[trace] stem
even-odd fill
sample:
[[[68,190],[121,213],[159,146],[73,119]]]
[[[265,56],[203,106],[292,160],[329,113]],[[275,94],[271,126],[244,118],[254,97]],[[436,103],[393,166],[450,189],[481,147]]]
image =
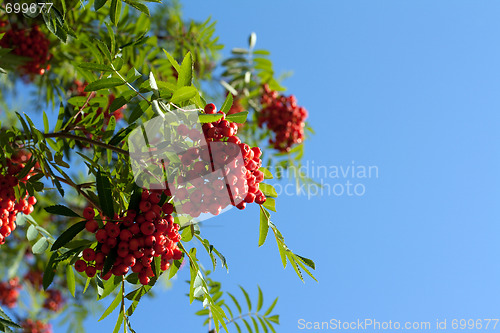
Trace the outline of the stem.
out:
[[[127,319],[125,311],[125,276],[122,276],[122,303],[121,303],[123,315],[124,317],[124,333],[127,333]]]
[[[209,308],[208,327],[209,333],[212,332],[212,327],[211,329],[212,323],[212,315],[210,306],[207,308]]]
[[[78,115],[82,113],[84,109],[88,104],[93,97],[95,97],[96,93],[94,92],[90,92],[85,102],[79,110],[66,124],[62,130],[65,130],[67,126],[71,124],[78,116]],[[98,79],[101,79],[103,75],[103,73],[101,73]]]
[[[145,97],[134,87],[116,70],[113,64],[111,64],[111,66],[116,74],[117,74],[122,81],[132,90],[138,94],[142,99],[146,101],[151,105],[151,102]]]
[[[241,315],[237,317],[225,322],[226,326],[232,323],[238,321],[236,320],[243,319],[245,317],[250,316],[253,314],[251,313],[248,313],[244,314],[239,314]],[[219,325],[219,331],[223,328],[222,324],[220,327]],[[254,314],[257,315],[257,313]]]
[[[45,133],[43,134],[44,138],[63,138],[86,142],[91,144],[97,146],[110,150],[111,150],[123,155],[129,156],[129,152],[120,148],[111,145],[98,141],[90,139],[86,137],[76,135],[68,133],[60,132],[58,133]]]
[[[72,187],[81,195],[95,208],[99,210],[99,206],[95,203],[94,202],[85,192],[81,190],[82,185],[88,185],[88,183],[79,185],[76,184],[70,179],[63,178],[55,175],[53,175],[53,177],[66,184]]]

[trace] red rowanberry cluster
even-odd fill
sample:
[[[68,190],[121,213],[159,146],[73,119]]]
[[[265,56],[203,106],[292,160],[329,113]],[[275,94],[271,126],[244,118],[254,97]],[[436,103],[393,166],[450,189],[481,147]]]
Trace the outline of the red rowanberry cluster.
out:
[[[52,327],[49,323],[45,323],[41,321],[37,320],[38,321],[34,321],[31,319],[25,319],[21,324],[21,325],[23,329],[22,333],[52,333]]]
[[[259,183],[263,181],[264,175],[262,171],[258,170],[262,164],[260,157],[262,153],[258,147],[252,148],[243,142],[236,136],[238,129],[238,124],[225,120],[225,113],[217,110],[215,104],[206,104],[204,110],[206,114],[221,114],[222,118],[211,123],[202,124],[202,129],[207,144],[200,144],[199,132],[195,129],[189,129],[184,123],[177,128],[181,137],[188,137],[196,143],[195,147],[187,149],[180,157],[183,166],[178,169],[182,170],[177,178],[175,183],[182,184],[173,191],[177,206],[177,201],[181,204],[179,209],[184,213],[196,217],[203,213],[210,213],[217,216],[225,207],[232,205],[240,209],[245,209],[247,203],[255,203],[261,204],[266,201],[266,197],[259,188]],[[220,169],[220,174],[213,172]]]
[[[181,258],[182,252],[177,246],[181,236],[178,232],[180,226],[174,222],[173,214],[173,205],[166,203],[160,206],[162,191],[153,191],[143,190],[138,213],[131,210],[127,211],[123,216],[116,215],[113,220],[103,219],[104,227],[100,228],[93,208],[87,207],[84,211],[84,216],[87,220],[86,229],[95,234],[98,245],[93,248],[88,248],[83,251],[83,258],[75,262],[75,269],[80,272],[85,272],[88,277],[94,277],[98,271],[103,271],[105,261],[109,255],[116,255],[111,270],[101,277],[106,280],[112,275],[119,276],[127,274],[131,268],[134,273],[138,273],[139,282],[146,286],[154,275],[151,264],[156,256],[161,258],[161,270],[164,271],[168,269],[172,260],[177,260]]]
[[[217,112],[214,104],[209,104],[204,107],[207,114],[216,113],[222,114],[222,118],[215,122],[203,125],[203,130],[207,141],[225,141],[238,145],[244,159],[244,166],[235,165],[233,170],[233,165],[223,168],[230,173],[224,177],[230,182],[225,184],[228,189],[230,184],[234,185],[238,188],[240,193],[246,193],[246,195],[241,203],[235,206],[240,209],[244,209],[247,203],[254,203],[261,204],[266,201],[266,197],[259,188],[259,183],[264,180],[264,175],[262,171],[258,170],[262,165],[261,157],[262,151],[257,147],[250,147],[247,143],[242,143],[240,139],[236,136],[238,128],[238,123],[230,123],[226,120],[224,112],[220,111]],[[217,164],[225,161],[220,161],[220,157],[225,158],[227,154],[229,156],[227,147],[223,153],[214,148],[211,152],[211,164],[217,167]],[[229,190],[232,199],[236,195]],[[209,143],[209,150],[211,145]]]
[[[52,289],[46,291],[48,295],[44,302],[43,307],[44,308],[51,311],[56,312],[57,312],[61,309],[65,302],[65,300],[59,290],[52,290]]]
[[[19,290],[22,288],[17,277],[16,277],[6,281],[0,282],[0,303],[8,307],[8,308],[12,308],[16,306],[19,294]]]
[[[26,193],[25,197],[18,202],[16,202],[15,193],[15,187],[17,187],[20,182],[26,182],[35,171],[34,166],[26,176],[20,180],[15,176],[26,166],[22,162],[27,160],[31,155],[27,152],[21,151],[13,155],[11,159],[7,159],[6,166],[0,167],[0,245],[5,243],[5,238],[9,236],[16,228],[16,216],[18,212],[22,212],[27,215],[31,214],[33,207],[37,201],[35,197],[31,197]]]
[[[30,282],[32,286],[36,289],[40,289],[42,287],[43,279],[43,272],[42,272],[38,270],[31,269],[25,274],[24,279]]]
[[[268,141],[278,150],[284,152],[290,151],[292,145],[303,141],[304,135],[305,120],[309,114],[306,109],[297,105],[296,99],[294,95],[288,97],[281,95],[276,91],[271,91],[267,84],[263,86],[264,92],[261,98],[261,104],[265,106],[261,111],[258,118],[258,123],[260,127],[266,125],[268,129],[274,132],[274,137]]]
[[[46,36],[42,33],[37,25],[33,25],[30,29],[23,29],[19,28],[13,23],[10,30],[8,30],[0,41],[0,46],[3,48],[12,48],[12,53],[19,56],[31,58],[31,60],[20,67],[24,74],[36,74],[43,75],[50,67],[47,63],[51,57],[49,53],[49,45],[50,43]]]

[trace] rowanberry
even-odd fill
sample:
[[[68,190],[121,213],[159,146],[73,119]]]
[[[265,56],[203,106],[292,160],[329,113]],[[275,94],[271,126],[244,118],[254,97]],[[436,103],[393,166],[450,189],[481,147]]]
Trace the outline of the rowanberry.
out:
[[[95,216],[95,212],[93,208],[91,207],[86,207],[83,212],[83,214],[84,218],[88,220],[92,220]]]
[[[86,262],[80,259],[75,262],[75,269],[79,272],[84,272],[86,270],[87,266]]]
[[[95,235],[96,239],[99,243],[105,243],[108,237],[108,235],[105,229],[98,229]]]
[[[88,220],[85,225],[86,230],[92,233],[95,233],[99,227],[98,222],[94,220]]]
[[[88,248],[83,251],[83,258],[87,261],[94,261],[96,257],[96,253],[95,253],[94,249],[90,248]]]
[[[96,274],[96,270],[95,266],[87,266],[86,270],[85,268],[85,274],[86,272],[87,276],[91,278],[95,276]]]
[[[152,205],[151,206],[151,202],[147,201],[141,201],[139,207],[142,212],[146,212],[150,210]]]
[[[154,224],[151,222],[145,222],[147,223],[143,223],[140,228],[142,233],[145,235],[152,235],[155,231],[156,230]]]
[[[217,110],[216,106],[212,103],[208,104],[207,104],[204,109],[205,113],[210,114],[214,114],[218,111]]]
[[[162,207],[163,212],[166,214],[172,214],[174,209],[174,206],[170,203],[165,203]]]

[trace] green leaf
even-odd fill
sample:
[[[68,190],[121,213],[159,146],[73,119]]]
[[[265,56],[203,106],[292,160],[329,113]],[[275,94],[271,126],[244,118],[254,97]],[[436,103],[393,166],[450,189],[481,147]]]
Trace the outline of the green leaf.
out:
[[[306,265],[299,256],[298,256],[290,252],[287,255],[290,261],[293,262],[294,266],[297,273],[302,280],[302,275],[300,269],[301,268],[313,279],[317,282],[318,282],[316,278],[314,276],[309,270],[306,266]],[[314,265],[314,264],[311,260],[306,258],[308,260]]]
[[[103,64],[91,63],[81,63],[77,65],[80,68],[95,71],[106,72],[110,72],[114,71],[112,67],[108,65]]]
[[[48,241],[45,237],[41,237],[32,247],[32,252],[35,254],[39,254],[43,253],[47,250],[49,246],[49,242]]]
[[[132,284],[137,284],[139,283],[138,274],[139,273],[132,273],[128,275],[127,274],[126,281]]]
[[[286,251],[283,246],[284,245],[276,235],[276,239],[279,252],[281,260],[282,260],[283,267],[286,268],[287,264],[287,262]]]
[[[100,321],[107,317],[108,315],[112,313],[115,308],[120,304],[122,295],[121,293],[117,293],[117,294],[114,300],[113,301],[105,311],[98,321]]]
[[[90,247],[90,245],[96,240],[80,239],[79,240],[75,240],[68,242],[65,246],[66,248],[71,249],[76,249],[82,247]]]
[[[257,322],[255,318],[253,317],[251,317],[252,322],[254,326],[255,330],[256,333],[259,333],[259,327]]]
[[[102,289],[103,289],[101,294],[98,299],[102,299],[106,297],[112,293],[122,281],[122,277],[120,276],[113,276],[108,279],[108,280],[104,282]]]
[[[183,230],[181,235],[182,237],[182,241],[187,242],[189,242],[193,237],[195,230],[194,231],[194,227],[191,223],[191,225],[189,225]]]
[[[119,316],[114,329],[113,332],[114,333],[118,333],[122,324],[124,319],[124,315],[122,311],[120,311]]]
[[[268,212],[263,208],[261,208],[260,211],[260,224],[259,237],[259,241],[258,246],[262,246],[265,242],[268,233],[269,227],[269,222],[270,216]]]
[[[138,94],[134,91],[128,90],[124,92],[121,95],[114,99],[109,108],[109,112],[113,112],[119,109],[125,105],[130,102],[130,100],[136,96]]]
[[[190,52],[188,52],[185,56],[182,63],[180,67],[180,70],[178,76],[177,87],[190,86],[191,86],[192,81],[193,63],[192,56]]]
[[[82,221],[73,225],[61,234],[51,247],[51,251],[55,251],[67,244],[70,241],[79,233],[85,228],[86,221]]]
[[[241,124],[246,122],[248,111],[243,111],[233,114],[227,115],[226,118],[227,121]]]
[[[272,185],[264,183],[259,183],[259,188],[263,193],[266,197],[276,197],[278,196],[276,191],[274,187]]]
[[[101,275],[104,275],[108,273],[111,269],[115,261],[117,256],[117,252],[116,250],[112,250],[108,255],[104,263],[104,266],[102,270]]]
[[[150,16],[150,14],[149,10],[147,6],[139,2],[134,1],[130,0],[124,0],[126,3],[140,11],[144,13],[148,16]]]
[[[266,168],[264,167],[259,168],[259,169],[262,173],[263,171],[264,177],[264,179],[272,179],[274,178],[271,172]]]
[[[75,281],[75,277],[72,265],[67,265],[66,270],[66,275],[68,288],[72,296],[75,297],[75,292],[76,286]]]
[[[110,145],[115,146],[117,145],[127,137],[129,133],[133,131],[135,128],[135,126],[133,125],[128,126],[130,127],[123,128],[117,133],[112,137],[108,143]]]
[[[230,94],[235,95],[235,96],[239,94],[238,93],[237,90],[233,88],[230,84],[222,80],[220,82],[223,87],[227,90],[228,90]]]
[[[305,264],[310,267],[310,268],[315,269],[315,264],[313,260],[306,258],[296,254],[297,257],[301,259],[304,263]]]
[[[195,315],[202,316],[208,315],[210,313],[209,309],[205,309],[201,310],[195,313]]]
[[[157,280],[160,276],[162,271],[161,270],[161,258],[159,255],[158,257],[154,257],[152,264],[152,266],[151,264],[154,274],[155,278],[157,278]]]
[[[162,97],[164,97],[168,96],[174,92],[176,89],[177,91],[177,86],[170,82],[161,81],[157,81],[158,88],[160,89],[160,93]]]
[[[243,313],[242,312],[241,306],[240,305],[236,298],[230,293],[228,291],[227,293],[231,298],[235,304],[238,310],[239,314]]]
[[[52,214],[65,216],[72,217],[80,217],[80,215],[74,212],[74,211],[67,207],[62,205],[54,205],[52,206],[46,207],[44,208],[47,212]]]
[[[111,0],[110,11],[110,18],[112,23],[116,26],[119,19],[118,6],[118,0]],[[118,17],[117,19],[117,15],[118,13]]]
[[[264,333],[268,333],[269,332],[267,326],[265,322],[262,318],[263,317],[257,317],[257,318],[259,321],[264,331]]]
[[[262,307],[264,299],[263,293],[259,285],[258,287],[258,299],[257,310],[255,311],[259,312]]]
[[[86,102],[87,104],[87,97],[85,96],[76,96],[69,98],[67,102],[72,105],[79,107],[83,106]],[[91,105],[90,101],[91,102],[93,102],[91,99],[88,104]]]
[[[98,49],[106,58],[110,63],[112,60],[112,56],[110,51],[108,47],[104,42],[99,39],[97,39],[93,38],[92,41],[95,46],[97,46]]]
[[[138,69],[133,68],[132,69],[131,68],[127,74],[126,81],[130,83],[131,83],[135,82],[138,78],[142,77],[142,75],[141,73],[136,70]]]
[[[210,123],[218,120],[222,118],[222,114],[200,114],[198,117],[200,123]]]
[[[29,242],[34,241],[38,236],[38,231],[34,225],[30,225],[28,228],[27,233],[27,238]]]
[[[226,98],[220,110],[221,111],[227,114],[231,108],[231,107],[233,103],[233,97],[231,93],[230,93],[228,94],[227,94]]]
[[[108,32],[109,40],[109,48],[112,55],[115,55],[116,43],[115,33],[113,30],[112,26],[106,22],[105,23]],[[123,59],[120,57],[118,57],[114,60],[121,60],[121,63],[117,64],[113,61],[113,65],[116,71],[120,71],[122,64],[123,66]]]
[[[83,293],[84,295],[87,289],[90,284],[91,278],[87,277],[85,285],[83,291]],[[54,253],[56,253],[55,251]]]
[[[251,302],[250,298],[248,294],[243,287],[239,286],[245,297],[247,304],[249,312],[253,311],[251,309]]]
[[[4,324],[5,325],[14,327],[19,328],[21,328],[21,326],[11,320],[11,318],[5,313],[1,307],[0,308],[0,323]]]
[[[96,91],[98,90],[110,88],[122,85],[125,83],[120,79],[118,78],[103,78],[105,79],[100,79],[93,82],[87,85],[84,90],[86,92]]]
[[[98,171],[96,177],[96,184],[99,201],[101,210],[103,211],[104,215],[110,218],[114,218],[114,205],[113,207],[114,201],[112,196],[111,185],[109,179],[106,174],[104,174],[100,171]]]
[[[45,111],[43,111],[43,116],[44,126],[44,130],[47,134],[49,131],[49,123],[47,115]]]
[[[163,50],[164,52],[167,57],[167,58],[171,64],[175,69],[178,73],[180,72],[181,68],[177,61],[164,49]]]
[[[264,207],[275,212],[276,212],[275,203],[275,199],[270,197],[269,197],[265,199],[267,200],[261,205]]]
[[[105,5],[105,3],[109,0],[94,0],[94,10],[97,11]]]
[[[135,122],[138,119],[151,107],[148,102],[149,101],[143,100],[139,102],[133,110],[132,113],[129,118],[128,121],[130,124]]]
[[[243,323],[244,322],[246,329],[247,327],[248,332],[252,333],[253,332],[251,327],[247,321],[246,319],[242,319]]]
[[[230,51],[234,54],[248,54],[249,52],[248,50],[241,48],[234,48]]]
[[[60,104],[59,112],[56,124],[54,131],[55,132],[59,131],[61,129],[65,114],[64,106],[62,102]]]
[[[45,290],[49,287],[52,282],[55,275],[57,266],[59,262],[60,261],[56,260],[59,256],[58,252],[53,252],[45,268],[42,281],[44,290]]]
[[[158,88],[155,77],[154,76],[153,72],[150,72],[148,80],[150,88],[152,89],[155,98],[156,100],[159,96]]]
[[[253,54],[260,55],[262,55],[267,56],[271,54],[270,52],[266,50],[260,49],[261,50],[257,50],[253,51]]]
[[[267,317],[266,319],[279,325],[279,315],[274,315],[270,317]]]
[[[147,285],[145,286],[143,286],[129,293],[125,296],[128,300],[135,301],[139,301],[151,288],[151,286]]]
[[[192,98],[198,93],[197,89],[194,87],[191,86],[187,87],[182,87],[178,89],[174,92],[170,101],[170,102],[175,104],[183,102]]]

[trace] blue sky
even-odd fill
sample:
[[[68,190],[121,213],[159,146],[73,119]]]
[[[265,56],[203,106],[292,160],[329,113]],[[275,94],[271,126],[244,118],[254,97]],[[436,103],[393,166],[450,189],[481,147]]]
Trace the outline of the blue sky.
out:
[[[204,234],[229,260],[230,274],[219,268],[215,277],[221,281],[224,289],[240,296],[238,284],[250,289],[255,300],[257,284],[264,290],[267,306],[275,296],[281,297],[275,312],[282,316],[278,332],[300,332],[297,320],[315,321],[373,319],[380,321],[430,321],[435,326],[436,319],[447,319],[450,332],[452,319],[498,318],[500,300],[499,227],[500,171],[500,102],[498,93],[500,80],[500,3],[493,1],[259,1],[243,2],[185,1],[184,16],[202,20],[210,15],[218,21],[217,32],[226,48],[245,46],[248,34],[253,31],[258,35],[258,47],[270,50],[278,73],[293,70],[294,75],[283,83],[309,111],[309,120],[317,134],[306,142],[305,160],[324,166],[373,165],[378,167],[378,178],[350,180],[365,186],[364,196],[326,195],[308,199],[303,196],[283,196],[278,199],[278,213],[271,218],[285,236],[288,245],[297,253],[316,260],[318,284],[307,277],[304,285],[290,267],[283,269],[272,235],[263,247],[257,248],[259,219],[257,207],[223,214],[203,230]],[[194,314],[200,306],[188,305],[185,269],[171,289],[141,303],[131,320],[136,332],[207,332]],[[112,315],[100,324],[95,317],[85,323],[89,331],[107,332],[112,330],[116,316]],[[345,183],[346,179],[323,179],[330,184]]]

